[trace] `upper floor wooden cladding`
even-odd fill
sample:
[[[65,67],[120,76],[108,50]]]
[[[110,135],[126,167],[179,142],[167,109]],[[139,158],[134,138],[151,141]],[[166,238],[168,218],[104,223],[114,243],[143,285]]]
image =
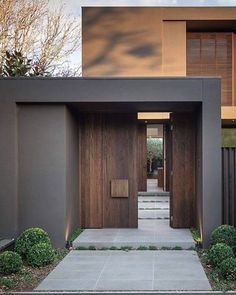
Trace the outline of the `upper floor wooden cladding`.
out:
[[[230,32],[214,32],[210,33],[200,32],[194,33],[187,33],[187,76],[221,76],[222,78],[221,98],[223,106],[229,106],[233,105],[234,89],[234,43],[234,34]]]

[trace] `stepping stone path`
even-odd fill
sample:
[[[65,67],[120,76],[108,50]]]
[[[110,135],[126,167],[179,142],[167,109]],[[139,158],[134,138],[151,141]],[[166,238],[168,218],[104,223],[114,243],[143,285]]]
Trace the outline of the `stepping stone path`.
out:
[[[139,193],[138,198],[138,216],[139,220],[148,220],[152,219],[161,220],[168,220],[169,218],[170,211],[169,204],[169,193],[152,193],[148,195],[143,195],[143,193]]]

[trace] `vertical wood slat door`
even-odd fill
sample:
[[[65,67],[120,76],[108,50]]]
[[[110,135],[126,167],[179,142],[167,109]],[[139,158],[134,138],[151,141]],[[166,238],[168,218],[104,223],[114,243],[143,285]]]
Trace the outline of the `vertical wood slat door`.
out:
[[[85,228],[101,228],[103,225],[103,186],[101,185],[103,181],[103,125],[102,116],[99,114],[87,114],[81,116],[80,125],[80,173],[80,188],[81,226]]]
[[[104,193],[103,204],[103,227],[109,227],[128,228],[137,227],[137,192],[138,188],[137,183],[137,142],[138,144],[136,115],[130,114],[106,114],[104,117],[103,144],[103,189]],[[128,179],[128,186],[129,194],[128,198],[111,198],[110,189],[110,184],[113,179]]]
[[[112,227],[116,228],[123,227],[137,227],[137,157],[137,146],[138,142],[137,131],[136,115],[131,114],[83,114],[80,125],[80,144],[81,148],[80,157],[80,175],[81,221],[81,226],[87,228],[93,228]],[[128,180],[128,198],[120,197],[113,198],[111,195],[111,181],[120,179]]]
[[[170,185],[171,187],[170,181],[171,183],[171,161],[172,161],[171,157],[172,153],[172,147],[171,130],[169,124],[164,126],[164,140],[165,158],[165,189],[166,191],[170,191]]]
[[[138,190],[139,192],[143,192],[147,191],[147,129],[146,124],[139,124],[138,127]]]
[[[196,212],[195,207],[195,170],[196,130],[196,125],[195,118],[193,113],[172,113],[172,123],[173,127],[172,134],[172,169],[171,192],[171,202],[170,204],[171,208],[170,213],[171,211],[170,225],[175,228],[188,228],[195,225],[195,216]]]

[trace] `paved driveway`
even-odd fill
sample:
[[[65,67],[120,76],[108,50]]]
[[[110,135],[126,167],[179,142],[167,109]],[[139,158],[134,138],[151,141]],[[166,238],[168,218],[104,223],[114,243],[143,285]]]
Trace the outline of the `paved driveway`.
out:
[[[38,287],[36,290],[89,290],[87,291],[96,290],[137,290],[194,290],[211,290],[211,288],[196,252],[188,250],[170,251],[131,251],[127,252],[123,251],[75,251],[70,252],[63,260],[48,276]]]

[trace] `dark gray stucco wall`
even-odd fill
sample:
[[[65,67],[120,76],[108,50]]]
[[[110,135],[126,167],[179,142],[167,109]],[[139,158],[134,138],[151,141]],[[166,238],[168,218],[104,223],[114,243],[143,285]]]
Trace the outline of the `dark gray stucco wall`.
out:
[[[18,108],[18,159],[19,163],[18,168],[18,188],[19,210],[18,218],[19,232],[29,227],[42,227],[52,236],[54,244],[58,246],[64,245],[64,233],[66,217],[66,192],[67,194],[66,182],[66,107],[62,105],[19,105]]]
[[[66,109],[66,159],[67,163],[66,168],[66,192],[67,190],[66,199],[66,217],[65,232],[65,236],[66,240],[72,231],[78,227],[79,227],[79,219],[80,221],[79,214],[80,210],[79,205],[79,129],[78,131],[79,126],[75,116],[69,111],[71,110]]]
[[[17,135],[16,112],[16,106],[15,102],[7,98],[1,97],[0,104],[0,237],[14,238],[17,232],[17,150],[16,146],[17,142]]]
[[[201,238],[202,236],[202,187],[202,139],[202,104],[199,108],[197,115],[197,125],[196,144],[197,142],[196,149],[196,197],[197,221],[197,225],[200,230]]]
[[[52,238],[54,245],[60,247],[65,245],[65,241],[73,230],[79,226],[79,182],[78,165],[79,149],[78,126],[74,117],[65,105],[49,105],[45,104],[41,105],[25,105],[19,104],[18,109],[18,219],[19,233],[29,227],[42,227],[49,233]]]
[[[222,195],[221,184],[222,180],[221,165],[221,115],[221,101],[220,99],[221,87],[217,80],[211,79],[213,80],[203,81],[203,93],[202,116],[202,218],[203,244],[204,248],[208,246],[210,235],[213,229],[220,225],[222,221]]]

